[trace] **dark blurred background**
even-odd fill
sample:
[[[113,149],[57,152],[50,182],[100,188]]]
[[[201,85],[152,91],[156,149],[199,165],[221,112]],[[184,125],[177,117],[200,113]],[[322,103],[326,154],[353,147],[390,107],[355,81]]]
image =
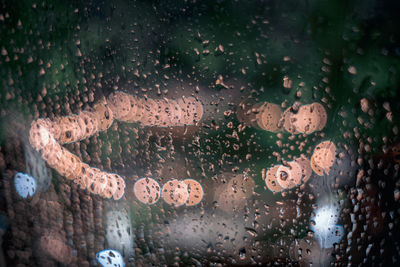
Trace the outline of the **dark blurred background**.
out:
[[[384,266],[398,265],[399,253],[400,184],[398,174],[399,167],[400,59],[399,1],[356,0],[252,1],[0,1],[0,119],[1,219],[4,258],[9,266],[96,266],[95,253],[106,248],[107,211],[122,210],[128,215],[133,226],[134,250],[125,260],[126,264],[140,266],[200,265],[305,264],[311,262],[289,251],[299,249],[296,240],[308,238],[311,212],[317,209],[319,200],[328,192],[340,206],[340,223],[345,229],[344,239],[329,252],[330,258],[313,264]],[[79,143],[65,145],[68,149],[92,166],[123,175],[128,188],[124,199],[118,202],[102,199],[79,189],[31,154],[27,134],[32,120],[42,117],[66,116],[91,106],[117,89],[143,97],[166,98],[195,95],[200,98],[206,109],[205,119],[198,126],[166,129],[144,128],[139,125],[115,122],[111,128]],[[296,101],[303,103],[321,102],[327,109],[328,122],[323,132],[292,138],[286,133],[279,135],[257,129],[247,128],[241,132],[235,113],[237,104],[248,99],[254,102],[266,101],[288,107]],[[340,167],[329,177],[314,177],[308,186],[280,194],[272,194],[265,186],[260,172],[279,161],[274,152],[287,159],[303,153],[309,156],[316,144],[326,139],[332,140],[345,157],[346,168]],[[160,202],[153,206],[146,206],[136,201],[131,189],[134,181],[143,176],[155,177],[161,184],[172,178],[194,178],[202,183],[206,192],[205,200],[197,207],[176,209]],[[250,174],[255,183],[254,192],[239,211],[222,209],[213,198],[214,191],[221,186],[222,175]],[[74,260],[61,262],[37,249],[38,240],[48,231],[57,229]],[[39,192],[29,201],[19,199],[12,187],[15,172],[39,172]],[[188,220],[195,225],[184,233],[196,242],[179,239]],[[328,191],[319,188],[321,180],[329,184]],[[292,86],[284,86],[285,79],[291,80]],[[368,109],[362,110],[362,103],[368,103]],[[195,231],[208,232],[204,236]]]

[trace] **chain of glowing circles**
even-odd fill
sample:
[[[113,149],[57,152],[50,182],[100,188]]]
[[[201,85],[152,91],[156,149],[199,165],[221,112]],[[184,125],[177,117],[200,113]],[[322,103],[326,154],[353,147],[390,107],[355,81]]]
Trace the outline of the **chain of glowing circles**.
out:
[[[279,132],[283,129],[292,134],[310,134],[316,131],[321,131],[325,126],[327,122],[327,114],[325,108],[319,103],[314,103],[307,105],[295,105],[287,109],[283,112],[278,105],[266,102],[254,104],[244,103],[239,105],[238,114],[238,120],[248,125],[272,132]],[[310,160],[306,156],[302,155],[283,165],[275,165],[266,170],[262,170],[262,175],[268,189],[273,192],[280,192],[284,190],[291,189],[307,182],[311,176],[313,170],[319,177],[329,173],[330,169],[334,164],[336,153],[336,146],[330,141],[325,141],[317,145]]]
[[[177,180],[179,179],[172,179],[166,182],[161,189],[158,182],[154,179],[149,177],[145,177],[140,179],[135,182],[133,190],[136,197],[142,203],[151,205],[154,204],[161,198],[168,204],[172,205],[176,207],[184,205],[189,206],[193,206],[199,204],[203,197],[204,193],[203,188],[199,182],[193,179]]]
[[[324,141],[316,146],[310,160],[303,155],[283,165],[275,165],[268,169],[268,171],[263,170],[263,178],[269,190],[273,192],[279,192],[288,189],[290,189],[305,183],[309,180],[313,171],[319,176],[323,176],[325,174],[329,174],[330,170],[334,163],[336,155],[336,146],[330,141]]]
[[[203,104],[194,97],[183,97],[177,100],[164,98],[160,99],[141,98],[119,91],[111,93],[104,103],[96,103],[93,107],[76,114],[52,119],[46,118],[40,118],[32,122],[29,135],[29,141],[33,148],[40,153],[42,157],[48,164],[64,177],[78,184],[81,189],[86,189],[91,193],[96,194],[104,198],[117,200],[121,199],[125,191],[125,181],[120,175],[106,172],[82,162],[79,157],[67,150],[61,145],[83,140],[101,131],[106,131],[112,124],[114,119],[124,122],[136,122],[143,126],[172,127],[176,126],[195,125],[199,122],[203,115]]]

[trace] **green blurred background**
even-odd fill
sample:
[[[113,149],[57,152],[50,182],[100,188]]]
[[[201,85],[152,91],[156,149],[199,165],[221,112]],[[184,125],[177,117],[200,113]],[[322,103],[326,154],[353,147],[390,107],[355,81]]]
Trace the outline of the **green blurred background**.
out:
[[[296,100],[303,103],[322,102],[327,108],[328,122],[323,135],[319,133],[286,141],[287,147],[295,146],[282,156],[288,158],[303,152],[298,150],[298,142],[306,142],[306,149],[311,149],[322,140],[330,139],[343,148],[345,144],[358,149],[360,142],[369,144],[371,149],[362,153],[366,160],[381,154],[383,145],[397,142],[400,108],[399,72],[400,66],[399,1],[358,0],[256,1],[193,1],[1,1],[0,16],[0,73],[1,77],[0,106],[0,145],[6,145],[11,123],[16,120],[27,127],[34,118],[65,115],[76,113],[117,89],[140,95],[171,97],[181,92],[174,82],[189,84],[193,94],[198,86],[204,101],[212,102],[220,97],[223,107],[235,110],[236,106],[228,104],[251,97],[255,102],[266,101],[289,106]],[[188,137],[173,142],[177,147],[184,146],[187,153],[192,152],[189,170],[200,181],[210,180],[214,173],[236,169],[240,172],[248,169],[257,184],[256,192],[267,199],[279,200],[283,197],[265,190],[260,171],[276,163],[272,152],[281,150],[276,143],[279,137],[266,131],[248,128],[239,133],[239,138],[231,137],[239,124],[234,113],[227,116],[207,117],[206,126],[195,134],[196,142]],[[120,171],[128,176],[133,172],[140,176],[153,167],[134,151],[150,151],[151,155],[160,154],[153,142],[141,143],[136,125],[124,125],[120,123],[98,136],[99,142],[87,142],[88,161],[100,165],[110,159],[112,171]],[[151,216],[137,216],[149,212],[147,207],[133,205],[132,211],[135,227],[150,221],[157,221],[157,215],[169,217],[161,207],[152,207]],[[364,97],[369,100],[373,113],[367,115],[361,111],[360,102]],[[283,88],[283,77],[289,77],[294,84],[291,89]],[[227,87],[215,84],[221,76],[227,82]],[[306,224],[296,229],[305,237]],[[389,105],[392,115],[391,122],[384,106]],[[147,137],[157,143],[157,138],[150,133]],[[276,231],[286,235],[290,228]],[[95,153],[99,154],[99,160],[92,159]],[[216,170],[209,167],[215,163]]]

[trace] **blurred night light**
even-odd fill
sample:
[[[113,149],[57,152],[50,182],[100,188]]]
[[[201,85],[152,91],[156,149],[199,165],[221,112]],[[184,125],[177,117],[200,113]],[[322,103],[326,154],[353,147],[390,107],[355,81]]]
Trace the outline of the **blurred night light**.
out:
[[[27,198],[28,196],[32,197],[35,194],[37,187],[36,179],[28,174],[17,173],[15,176],[14,181],[15,188],[18,194],[23,198]]]
[[[311,228],[314,232],[315,237],[319,243],[322,248],[332,248],[335,243],[339,243],[344,234],[344,230],[343,226],[336,224],[337,220],[338,210],[334,205],[328,205],[322,207],[318,209],[311,225]]]
[[[108,249],[100,251],[96,254],[96,258],[99,263],[104,267],[124,267],[125,265],[122,255],[118,251],[109,249]]]

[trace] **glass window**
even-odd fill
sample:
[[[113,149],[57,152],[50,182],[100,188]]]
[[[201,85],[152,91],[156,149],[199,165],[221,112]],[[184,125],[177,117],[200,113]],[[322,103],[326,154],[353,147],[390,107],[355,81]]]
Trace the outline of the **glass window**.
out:
[[[400,160],[399,118],[400,112],[400,61],[398,1],[357,0],[353,1],[276,1],[272,0],[244,1],[122,1],[1,1],[0,16],[0,242],[0,266],[247,266],[251,265],[352,266],[399,266]]]

